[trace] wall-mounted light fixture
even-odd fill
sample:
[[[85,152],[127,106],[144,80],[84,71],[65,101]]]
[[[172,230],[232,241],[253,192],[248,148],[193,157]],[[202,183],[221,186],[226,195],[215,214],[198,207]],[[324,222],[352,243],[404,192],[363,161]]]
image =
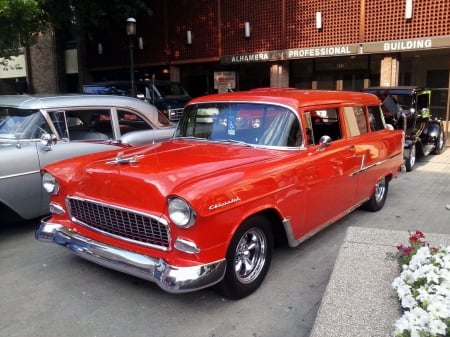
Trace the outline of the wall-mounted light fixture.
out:
[[[316,12],[316,18],[315,22],[316,26],[316,29],[322,29],[322,12]]]
[[[130,69],[131,91],[131,96],[133,97],[135,96],[134,77],[134,47],[133,40],[136,34],[136,22],[135,18],[128,18],[126,21],[126,32],[129,38],[130,61]]]
[[[186,43],[190,45],[191,43],[192,45],[192,34],[191,30],[188,30],[186,33]]]
[[[140,50],[143,50],[143,39],[144,38],[140,37],[138,39],[138,45]]]
[[[406,0],[405,5],[405,19],[412,19],[413,9],[413,0]]]
[[[244,35],[246,38],[250,38],[250,31],[251,29],[250,24],[249,22],[245,22],[244,25]]]
[[[102,43],[98,43],[97,47],[98,49],[98,54],[101,55],[103,54],[103,48]]]

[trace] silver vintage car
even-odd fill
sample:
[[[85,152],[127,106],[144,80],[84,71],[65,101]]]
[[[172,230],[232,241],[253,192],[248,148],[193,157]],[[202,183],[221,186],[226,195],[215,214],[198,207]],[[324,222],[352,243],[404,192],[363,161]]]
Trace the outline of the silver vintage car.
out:
[[[172,137],[176,127],[153,106],[138,99],[126,97],[94,95],[59,95],[42,97],[22,95],[0,96],[0,225],[18,221],[32,219],[49,213],[49,196],[42,188],[40,170],[45,165],[71,157],[114,149],[120,146],[134,146],[155,143]]]

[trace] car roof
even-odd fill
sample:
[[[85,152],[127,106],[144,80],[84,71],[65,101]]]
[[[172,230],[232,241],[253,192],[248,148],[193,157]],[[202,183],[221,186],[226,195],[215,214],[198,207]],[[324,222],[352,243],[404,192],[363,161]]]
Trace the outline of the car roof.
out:
[[[110,81],[94,82],[83,85],[83,87],[94,87],[100,86],[121,85],[126,85],[131,86],[131,81],[125,80],[118,80],[114,81]],[[151,80],[147,80],[143,81],[141,80],[135,82],[135,85],[148,84],[179,84],[179,82],[167,80],[157,80],[153,81]]]
[[[299,107],[306,107],[316,105],[339,104],[343,103],[372,104],[380,104],[379,98],[372,94],[353,91],[323,90],[307,90],[292,88],[275,88],[260,88],[247,91],[243,91],[209,95],[195,98],[188,103],[188,105],[205,102],[212,102],[210,101],[224,102],[235,101],[262,103],[272,103],[291,106],[295,109]]]
[[[411,95],[412,93],[420,91],[427,90],[427,89],[422,87],[416,86],[395,86],[391,87],[385,86],[378,86],[376,87],[371,87],[361,90],[364,92],[376,93],[378,91],[388,91],[393,94],[407,95]]]
[[[155,107],[139,99],[124,96],[104,95],[86,95],[76,94],[74,95],[0,95],[0,106],[5,107],[12,107],[22,109],[43,109],[62,108],[90,106],[95,107],[126,107],[143,110],[147,110]]]

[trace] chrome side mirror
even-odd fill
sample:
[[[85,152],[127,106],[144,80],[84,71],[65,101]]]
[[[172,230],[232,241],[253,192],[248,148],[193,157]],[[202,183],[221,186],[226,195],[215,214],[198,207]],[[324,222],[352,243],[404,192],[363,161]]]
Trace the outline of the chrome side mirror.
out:
[[[46,151],[50,151],[51,150],[51,146],[57,143],[57,139],[56,135],[46,133],[41,136],[41,142],[44,146]]]
[[[332,138],[331,137],[327,135],[323,135],[319,140],[319,146],[318,151],[322,151],[323,150],[327,147],[330,146],[331,142],[332,142]]]

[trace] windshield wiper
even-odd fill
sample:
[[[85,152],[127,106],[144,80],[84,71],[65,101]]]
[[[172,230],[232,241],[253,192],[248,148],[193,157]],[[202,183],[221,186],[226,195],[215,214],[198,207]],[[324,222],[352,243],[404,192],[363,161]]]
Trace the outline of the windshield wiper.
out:
[[[251,144],[240,140],[230,139],[215,139],[212,141],[226,143],[231,143],[243,146],[247,146],[252,147],[256,144]]]
[[[173,138],[178,139],[194,140],[203,141],[208,141],[208,139],[207,138],[191,136],[178,136]]]

